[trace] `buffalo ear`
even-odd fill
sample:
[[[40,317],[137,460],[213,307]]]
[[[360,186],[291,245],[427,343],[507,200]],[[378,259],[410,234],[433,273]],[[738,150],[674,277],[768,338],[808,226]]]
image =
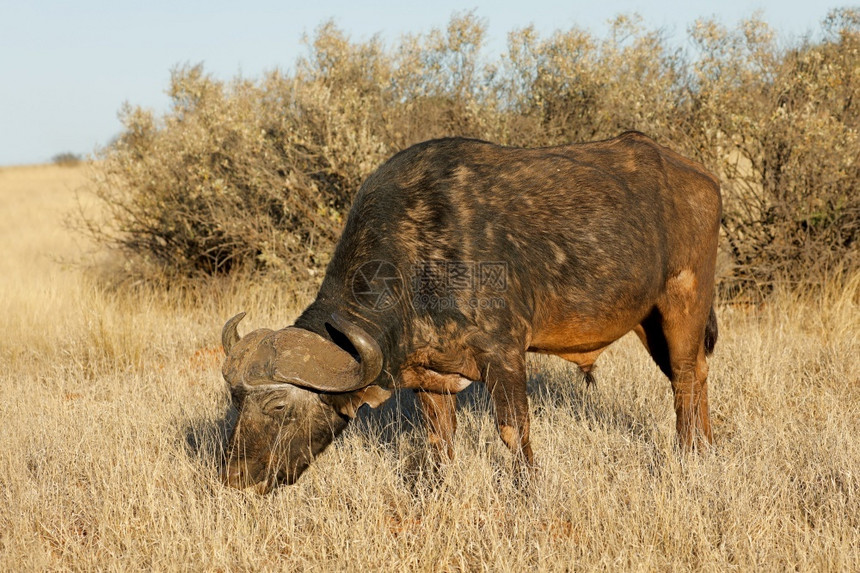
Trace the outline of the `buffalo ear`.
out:
[[[392,392],[377,385],[370,385],[360,390],[345,394],[328,395],[325,400],[339,413],[352,419],[356,417],[358,409],[364,404],[368,404],[371,408],[375,408],[383,403],[391,396]]]

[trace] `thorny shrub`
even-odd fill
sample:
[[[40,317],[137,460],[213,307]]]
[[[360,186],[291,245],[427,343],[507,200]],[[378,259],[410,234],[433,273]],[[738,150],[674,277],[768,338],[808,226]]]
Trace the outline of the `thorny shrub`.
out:
[[[108,209],[107,223],[84,222],[101,241],[123,251],[132,274],[214,275],[247,269],[318,281],[340,231],[351,199],[365,177],[391,154],[421,140],[448,135],[477,137],[510,145],[539,146],[609,137],[634,128],[700,161],[720,176],[724,191],[724,263],[720,278],[723,294],[767,290],[777,280],[807,282],[835,268],[850,270],[860,266],[857,243],[860,226],[860,101],[860,10],[843,9],[830,12],[816,41],[808,37],[785,48],[767,24],[753,17],[731,30],[704,19],[691,26],[692,55],[674,46],[661,32],[645,29],[636,17],[617,17],[605,39],[576,28],[542,38],[532,27],[510,32],[507,51],[494,62],[482,57],[486,24],[470,13],[453,16],[446,29],[406,36],[389,49],[378,38],[355,43],[331,23],[323,24],[307,42],[308,50],[289,73],[272,72],[257,80],[218,81],[198,66],[176,68],[170,82],[171,109],[162,117],[132,106],[121,111],[125,131],[102,153],[92,188]]]

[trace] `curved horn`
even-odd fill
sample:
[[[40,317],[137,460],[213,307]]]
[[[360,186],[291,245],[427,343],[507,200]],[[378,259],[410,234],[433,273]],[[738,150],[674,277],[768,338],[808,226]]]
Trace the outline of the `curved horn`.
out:
[[[245,312],[241,312],[230,319],[226,322],[222,330],[222,345],[226,354],[229,355],[231,349],[240,339],[237,329],[238,323],[244,318],[246,314]]]
[[[360,388],[370,385],[379,375],[383,366],[383,356],[379,344],[363,329],[348,320],[337,312],[331,314],[332,322],[349,340],[358,352],[361,360],[360,376],[361,382]]]

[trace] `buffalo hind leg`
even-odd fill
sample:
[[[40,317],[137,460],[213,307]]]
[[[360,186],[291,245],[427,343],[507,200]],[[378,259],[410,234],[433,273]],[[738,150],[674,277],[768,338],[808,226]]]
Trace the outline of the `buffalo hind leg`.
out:
[[[450,393],[439,393],[427,391],[417,391],[427,429],[428,443],[430,447],[433,461],[438,469],[454,459],[453,441],[456,430],[456,394]]]
[[[674,405],[676,413],[676,429],[681,445],[685,450],[702,449],[713,444],[713,438],[709,414],[707,377],[708,369],[703,345],[697,352],[697,357],[692,361],[684,361],[677,366],[673,366],[679,373],[673,383]]]
[[[709,416],[707,378],[708,368],[705,356],[704,329],[708,317],[709,307],[700,312],[694,313],[681,309],[676,310],[671,307],[654,310],[642,323],[642,334],[637,332],[654,360],[671,382],[676,416],[676,430],[681,447],[686,451],[712,444],[713,439]]]

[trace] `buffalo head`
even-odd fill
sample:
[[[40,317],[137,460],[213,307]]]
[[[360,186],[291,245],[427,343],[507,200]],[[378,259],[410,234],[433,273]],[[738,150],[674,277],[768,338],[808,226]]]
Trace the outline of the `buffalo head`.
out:
[[[246,313],[240,313],[226,323],[222,332],[222,342],[227,357],[222,371],[240,415],[231,438],[222,478],[227,485],[241,489],[253,487],[259,493],[267,493],[277,485],[294,483],[317,455],[322,452],[345,427],[361,405],[367,403],[374,407],[386,400],[391,393],[373,383],[382,371],[383,358],[379,345],[364,330],[335,312],[326,326],[332,341],[306,329],[291,327],[276,331],[261,328],[240,338],[236,327]]]

